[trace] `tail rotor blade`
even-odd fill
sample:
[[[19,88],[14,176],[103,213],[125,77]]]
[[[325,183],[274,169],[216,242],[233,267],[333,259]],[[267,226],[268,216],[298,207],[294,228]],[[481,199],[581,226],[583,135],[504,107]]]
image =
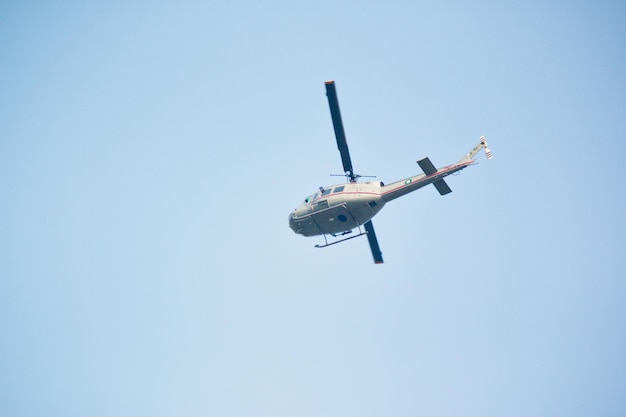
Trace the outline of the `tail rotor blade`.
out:
[[[332,120],[338,147],[341,155],[344,171],[349,177],[351,182],[356,181],[356,177],[354,174],[342,120],[335,85],[334,81],[327,81],[325,84]]]
[[[373,225],[371,220],[364,224],[367,233],[367,237],[374,261],[377,264],[382,264],[383,262],[382,253],[379,246],[375,233]]]

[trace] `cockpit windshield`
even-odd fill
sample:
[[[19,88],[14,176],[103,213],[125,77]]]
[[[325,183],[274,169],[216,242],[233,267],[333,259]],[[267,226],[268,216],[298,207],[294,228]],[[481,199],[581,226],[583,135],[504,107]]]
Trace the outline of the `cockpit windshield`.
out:
[[[318,197],[319,193],[320,192],[313,194],[305,198],[304,203],[308,203],[314,200]]]

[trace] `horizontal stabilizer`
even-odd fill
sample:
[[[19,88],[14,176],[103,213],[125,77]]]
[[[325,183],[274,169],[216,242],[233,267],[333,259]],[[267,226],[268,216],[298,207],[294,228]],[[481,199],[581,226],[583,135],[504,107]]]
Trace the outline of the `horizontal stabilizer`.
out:
[[[418,164],[422,170],[423,170],[426,175],[431,175],[437,172],[437,170],[428,157],[421,160],[417,161]]]
[[[437,173],[437,170],[428,157],[421,160],[417,161],[418,164],[427,176]],[[452,192],[452,191],[444,180],[440,179],[432,183],[441,195],[445,195]]]
[[[452,191],[447,184],[443,179],[434,182],[433,184],[441,196],[451,193]]]

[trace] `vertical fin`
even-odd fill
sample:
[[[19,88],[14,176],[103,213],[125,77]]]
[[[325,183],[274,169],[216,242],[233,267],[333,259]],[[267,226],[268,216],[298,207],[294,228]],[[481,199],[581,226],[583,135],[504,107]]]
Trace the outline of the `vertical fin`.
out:
[[[474,147],[471,151],[462,158],[458,163],[463,163],[471,161],[481,149],[484,149],[487,159],[492,159],[493,156],[491,151],[488,147],[485,136],[480,136],[480,143]]]

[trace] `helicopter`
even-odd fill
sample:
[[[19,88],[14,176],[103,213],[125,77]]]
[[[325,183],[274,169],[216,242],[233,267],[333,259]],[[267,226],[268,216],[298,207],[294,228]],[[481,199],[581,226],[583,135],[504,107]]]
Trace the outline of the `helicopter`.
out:
[[[323,235],[325,243],[315,245],[316,248],[323,248],[361,236],[367,236],[368,241],[375,264],[383,264],[383,258],[371,219],[390,201],[426,186],[432,184],[442,196],[453,192],[443,178],[476,163],[475,157],[483,148],[488,160],[493,158],[484,136],[480,136],[480,142],[456,163],[437,169],[427,157],[416,162],[424,173],[402,179],[386,185],[381,181],[356,182],[362,176],[354,173],[342,120],[334,81],[326,81],[325,86],[336,140],[342,161],[345,176],[349,182],[324,187],[305,198],[303,202],[289,214],[289,226],[296,233],[306,237]],[[340,239],[329,243],[327,235]],[[352,234],[356,228],[358,233]]]

